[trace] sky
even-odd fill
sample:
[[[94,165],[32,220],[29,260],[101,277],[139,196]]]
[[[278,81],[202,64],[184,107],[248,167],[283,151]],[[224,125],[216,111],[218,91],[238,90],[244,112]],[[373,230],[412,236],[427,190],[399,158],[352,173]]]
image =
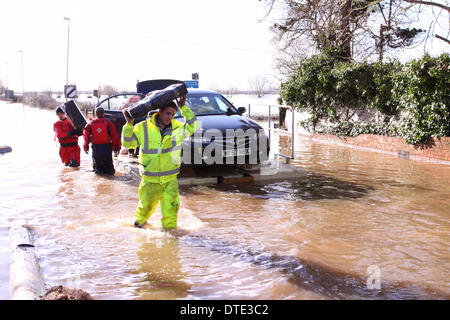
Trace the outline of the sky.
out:
[[[273,36],[269,30],[270,21],[257,22],[265,16],[266,7],[256,0],[198,0],[186,1],[180,0],[148,1],[126,0],[119,1],[81,0],[74,1],[58,0],[37,0],[33,1],[17,0],[8,0],[1,3],[0,22],[1,37],[0,41],[0,77],[12,89],[21,93],[22,87],[21,67],[23,54],[24,90],[62,90],[66,80],[67,38],[69,26],[69,61],[68,82],[76,84],[79,90],[92,90],[103,84],[113,85],[119,89],[135,90],[136,81],[160,78],[170,78],[190,81],[193,72],[199,73],[200,87],[207,88],[247,88],[250,77],[262,75],[274,80],[273,56],[276,50],[271,41]],[[64,17],[71,18],[69,23]]]
[[[23,60],[23,83],[25,91],[62,90],[66,82],[67,44],[68,26],[70,31],[68,82],[77,85],[78,90],[90,91],[107,84],[122,90],[134,91],[136,82],[150,79],[165,78],[189,80],[195,71],[199,74],[201,88],[222,89],[234,88],[248,90],[250,78],[257,76],[264,76],[276,85],[279,81],[274,62],[276,48],[272,40],[274,35],[269,29],[274,20],[270,17],[263,20],[268,8],[258,0],[120,0],[89,0],[68,1],[64,0],[4,0],[0,7],[0,79],[16,92],[22,92],[22,56]],[[63,18],[70,18],[70,22]]]

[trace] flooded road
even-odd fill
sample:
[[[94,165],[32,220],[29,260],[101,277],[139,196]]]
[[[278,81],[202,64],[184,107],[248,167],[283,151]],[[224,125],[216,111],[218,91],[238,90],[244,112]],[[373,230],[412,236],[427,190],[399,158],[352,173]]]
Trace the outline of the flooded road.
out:
[[[149,227],[143,230],[132,228],[137,200],[137,184],[128,176],[117,173],[115,178],[96,177],[91,171],[91,156],[82,153],[81,167],[75,170],[61,165],[52,128],[57,116],[52,112],[0,102],[0,114],[5,121],[0,130],[0,145],[11,145],[13,152],[0,156],[1,191],[0,196],[0,299],[9,299],[9,265],[8,228],[12,221],[25,219],[36,231],[38,252],[46,283],[50,286],[60,284],[84,289],[96,299],[291,299],[450,298],[450,284],[448,279],[450,268],[450,166],[406,159],[316,142],[300,136],[295,142],[295,165],[308,171],[306,178],[259,185],[182,187],[178,222],[181,232],[173,234],[161,230],[159,207],[149,221]],[[380,290],[366,288],[372,270],[379,270]],[[279,147],[289,155],[290,137],[281,136]]]

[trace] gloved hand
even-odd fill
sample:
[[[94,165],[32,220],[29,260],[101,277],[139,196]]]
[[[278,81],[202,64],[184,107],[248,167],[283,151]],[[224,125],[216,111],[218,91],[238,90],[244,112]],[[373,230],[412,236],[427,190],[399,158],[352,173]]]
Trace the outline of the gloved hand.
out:
[[[177,105],[178,103],[178,108],[180,109],[185,105],[186,101],[186,94],[176,99]]]
[[[122,110],[122,112],[125,118],[128,123],[133,123],[133,118],[132,118],[127,110]]]

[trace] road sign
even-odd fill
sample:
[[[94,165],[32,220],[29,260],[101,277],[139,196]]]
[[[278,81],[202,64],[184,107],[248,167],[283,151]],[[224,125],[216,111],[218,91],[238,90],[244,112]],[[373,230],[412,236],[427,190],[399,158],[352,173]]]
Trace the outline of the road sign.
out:
[[[184,81],[184,82],[187,88],[199,88],[199,81],[197,80],[188,80]]]
[[[5,90],[5,98],[8,99],[14,99],[14,91],[12,90]]]
[[[93,90],[93,96],[97,97],[98,98],[99,97],[99,93],[98,90],[94,89],[96,90]]]
[[[76,98],[77,94],[77,89],[75,84],[70,84],[72,85],[65,85],[64,88],[65,97],[71,99]]]
[[[192,80],[199,80],[199,74],[197,73],[192,73]]]

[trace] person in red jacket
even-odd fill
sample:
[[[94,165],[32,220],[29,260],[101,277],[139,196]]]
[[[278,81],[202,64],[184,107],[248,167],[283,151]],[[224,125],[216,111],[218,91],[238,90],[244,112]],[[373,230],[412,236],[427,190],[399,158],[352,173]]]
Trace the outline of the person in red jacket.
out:
[[[78,144],[78,135],[81,135],[81,130],[75,129],[71,122],[67,119],[65,114],[59,106],[56,110],[56,113],[59,119],[53,126],[56,137],[59,141],[60,145],[59,153],[62,161],[66,166],[74,167],[78,167],[80,164],[80,148]]]
[[[115,171],[112,158],[112,150],[117,152],[120,151],[121,145],[120,139],[113,123],[104,117],[104,110],[101,106],[95,109],[96,118],[85,127],[83,135],[84,139],[84,149],[86,153],[89,153],[89,144],[92,143],[92,155],[94,172],[98,174],[109,174],[113,175]]]

